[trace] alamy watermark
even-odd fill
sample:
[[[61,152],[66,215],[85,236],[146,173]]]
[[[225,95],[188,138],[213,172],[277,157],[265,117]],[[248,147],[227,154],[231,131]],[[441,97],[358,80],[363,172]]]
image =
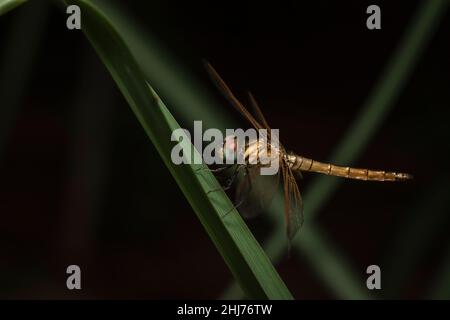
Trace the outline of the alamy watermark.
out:
[[[66,280],[66,287],[70,290],[81,290],[81,270],[79,266],[77,265],[69,265],[66,269],[66,273],[69,275]]]
[[[225,164],[228,165],[236,164],[243,165],[260,165],[260,175],[274,175],[278,173],[280,156],[279,129],[261,129],[257,130],[252,128],[246,130],[240,129],[225,129],[225,139],[221,130],[213,128],[207,129],[203,131],[202,121],[194,121],[194,135],[193,144],[195,148],[199,153],[200,157],[192,150],[191,142],[192,142],[190,131],[180,128],[173,131],[171,137],[171,141],[179,142],[173,147],[171,154],[171,159],[174,164],[200,164],[204,163],[208,165],[216,164],[221,165]],[[203,147],[203,142],[208,142],[207,146]]]
[[[380,290],[381,288],[381,268],[377,265],[371,265],[367,267],[366,272],[369,276],[366,281],[366,285],[369,290],[373,290],[375,289]]]

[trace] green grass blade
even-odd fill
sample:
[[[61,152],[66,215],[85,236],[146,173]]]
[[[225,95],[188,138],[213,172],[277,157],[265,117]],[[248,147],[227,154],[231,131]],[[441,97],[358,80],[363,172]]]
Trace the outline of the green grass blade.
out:
[[[82,28],[104,63],[139,121],[181,189],[236,279],[250,298],[267,299],[292,299],[291,295],[268,258],[244,223],[224,192],[218,191],[207,196],[206,191],[220,187],[217,181],[209,171],[196,172],[199,166],[187,165],[178,166],[173,164],[170,158],[171,150],[174,144],[169,140],[173,129],[179,128],[178,124],[153,90],[148,88],[143,74],[126,45],[106,16],[95,6],[88,1],[76,0],[64,2],[80,6],[82,14]],[[193,146],[184,139],[183,143]],[[195,157],[201,156],[194,150]]]
[[[26,0],[0,0],[0,16],[8,12],[22,4],[28,1]]]

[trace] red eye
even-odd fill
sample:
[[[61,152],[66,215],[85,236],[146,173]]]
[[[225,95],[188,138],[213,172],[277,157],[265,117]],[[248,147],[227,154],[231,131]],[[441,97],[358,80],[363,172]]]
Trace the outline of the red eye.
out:
[[[235,151],[236,147],[235,137],[233,136],[229,136],[225,138],[225,149],[229,150],[230,151]]]
[[[228,148],[234,151],[236,147],[236,145],[234,141],[235,140],[231,141],[228,143]]]

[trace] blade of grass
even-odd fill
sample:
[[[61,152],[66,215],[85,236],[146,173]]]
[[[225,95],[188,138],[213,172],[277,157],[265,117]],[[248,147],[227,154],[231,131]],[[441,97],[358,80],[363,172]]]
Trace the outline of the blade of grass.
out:
[[[330,161],[339,164],[352,165],[361,154],[367,144],[381,124],[397,98],[413,70],[416,63],[424,50],[446,9],[449,1],[443,0],[423,1],[412,18],[404,36],[374,88],[356,119],[332,154]],[[312,219],[317,215],[343,180],[326,176],[318,176],[304,197],[306,222],[311,224]],[[334,269],[322,269],[322,277],[326,277],[328,285],[332,287],[334,292],[338,294],[338,298],[361,299],[367,298],[361,283],[353,277],[351,271],[338,267],[342,272],[340,281],[336,281],[334,275],[323,273]],[[308,231],[305,240],[303,235],[297,236],[294,243],[296,250],[301,254],[308,254],[315,266],[322,266],[321,258],[329,262],[333,261],[335,266],[342,266],[346,265],[344,257],[336,254],[336,249],[329,243],[325,242],[323,236],[316,230],[314,237],[319,243],[311,242],[321,248],[323,254],[312,256],[309,246],[305,246],[302,242],[308,242]],[[267,247],[277,248],[276,252],[269,256],[274,261],[281,257],[285,246],[280,237],[274,237],[272,241],[279,241],[280,243],[268,242]],[[239,297],[239,292],[232,289],[237,287],[233,285],[226,292],[226,297]],[[278,219],[279,208],[271,211],[273,219]],[[284,226],[278,224],[278,228],[284,228]]]
[[[261,248],[241,218],[224,192],[220,191],[215,192],[208,196],[207,191],[221,187],[211,173],[206,170],[198,172],[199,166],[189,165],[175,166],[170,158],[171,150],[175,144],[169,140],[173,130],[179,128],[178,124],[153,90],[148,88],[143,74],[126,45],[106,16],[95,6],[87,0],[66,0],[65,4],[75,4],[80,6],[83,16],[82,29],[106,66],[139,121],[181,189],[236,279],[250,298],[269,299],[292,299],[291,295],[278,274]],[[193,147],[187,139],[183,139],[182,144],[187,147]],[[194,157],[199,158],[199,154],[194,150]]]

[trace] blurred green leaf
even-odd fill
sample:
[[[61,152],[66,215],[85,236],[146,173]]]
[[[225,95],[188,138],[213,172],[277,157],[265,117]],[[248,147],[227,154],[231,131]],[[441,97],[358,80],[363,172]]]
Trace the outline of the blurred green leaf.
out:
[[[0,0],[0,16],[6,13],[20,5],[28,1],[26,0]]]
[[[198,165],[174,165],[170,157],[171,151],[174,144],[170,139],[173,130],[179,128],[178,124],[153,90],[148,88],[144,75],[124,42],[108,19],[98,8],[88,1],[78,0],[69,1],[65,4],[75,4],[81,7],[82,15],[82,29],[108,69],[131,108],[189,202],[236,279],[250,298],[267,299],[292,299],[291,295],[265,254],[223,191],[219,190],[208,195],[208,190],[220,189],[220,185],[211,173],[206,170],[197,170],[203,167]],[[189,141],[183,139],[182,144],[192,147]],[[194,150],[194,157],[202,157]]]

